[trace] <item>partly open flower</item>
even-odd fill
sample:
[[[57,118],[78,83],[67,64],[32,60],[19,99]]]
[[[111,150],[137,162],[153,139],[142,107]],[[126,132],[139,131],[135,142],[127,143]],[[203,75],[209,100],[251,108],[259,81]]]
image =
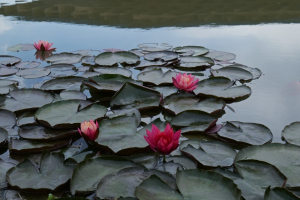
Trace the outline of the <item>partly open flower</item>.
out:
[[[78,130],[81,136],[85,138],[83,139],[89,140],[87,141],[92,141],[96,140],[99,134],[99,130],[98,128],[99,126],[97,121],[96,120],[96,124],[91,118],[89,122],[85,121],[81,123],[81,131],[78,127]]]
[[[164,131],[162,133],[158,128],[158,127],[153,124],[152,125],[152,132],[148,130],[146,130],[147,136],[144,136],[145,139],[148,143],[152,149],[154,151],[161,154],[166,155],[170,154],[173,151],[177,148],[179,144],[179,140],[181,131],[180,130],[174,133],[173,129],[171,128],[169,124],[168,123]]]
[[[195,78],[195,76],[190,75],[192,74],[187,75],[185,72],[184,74],[178,73],[180,74],[176,74],[176,78],[173,77],[173,83],[178,89],[183,90],[187,92],[193,91],[198,86],[197,84],[199,80],[199,79],[194,80]]]
[[[34,41],[34,48],[35,46],[36,50],[41,51],[50,51],[55,50],[55,48],[51,48],[51,47],[53,43],[49,43],[48,41],[39,40],[37,45],[36,41],[35,43]]]

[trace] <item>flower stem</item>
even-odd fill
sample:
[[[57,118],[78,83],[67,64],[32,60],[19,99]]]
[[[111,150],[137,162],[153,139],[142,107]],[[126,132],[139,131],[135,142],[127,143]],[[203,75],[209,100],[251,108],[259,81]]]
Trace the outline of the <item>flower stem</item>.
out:
[[[166,163],[166,157],[167,156],[163,155],[163,163]]]

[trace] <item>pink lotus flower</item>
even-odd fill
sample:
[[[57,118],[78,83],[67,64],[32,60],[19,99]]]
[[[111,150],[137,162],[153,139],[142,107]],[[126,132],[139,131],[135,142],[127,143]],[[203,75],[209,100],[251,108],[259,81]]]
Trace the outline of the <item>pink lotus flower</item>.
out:
[[[171,128],[169,124],[168,123],[164,131],[162,133],[158,128],[158,127],[153,124],[152,125],[152,132],[148,130],[146,130],[147,136],[144,136],[145,139],[148,143],[152,149],[154,151],[161,154],[165,155],[169,154],[177,148],[179,144],[179,140],[181,131],[180,130],[174,133],[173,129]]]
[[[179,73],[180,74],[176,74],[176,80],[173,76],[173,83],[178,89],[183,90],[187,92],[193,91],[199,85],[195,85],[198,83],[199,79],[194,80],[195,78],[195,76],[190,75],[192,74],[187,75],[185,72],[183,75]]]
[[[91,118],[89,122],[85,121],[81,123],[81,131],[78,127],[78,130],[81,136],[85,138],[83,139],[89,140],[87,141],[92,141],[96,140],[99,134],[99,131],[98,126],[99,128],[98,122],[95,123]]]
[[[35,46],[36,50],[41,51],[50,51],[55,50],[55,48],[51,48],[51,47],[53,43],[49,43],[48,41],[39,40],[37,45],[34,41],[34,48]]]

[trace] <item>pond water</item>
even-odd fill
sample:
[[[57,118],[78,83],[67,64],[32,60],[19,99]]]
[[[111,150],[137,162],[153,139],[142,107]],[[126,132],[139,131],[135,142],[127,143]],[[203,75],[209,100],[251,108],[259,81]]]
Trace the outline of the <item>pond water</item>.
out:
[[[300,120],[299,110],[300,102],[300,88],[298,84],[300,69],[299,53],[300,49],[300,42],[299,38],[300,24],[298,24],[300,13],[299,1],[294,0],[284,1],[245,1],[200,1],[196,0],[182,1],[140,1],[136,0],[126,1],[119,0],[113,2],[104,0],[96,1],[53,0],[27,1],[1,0],[0,17],[0,55],[15,55],[25,60],[34,60],[34,52],[11,53],[7,51],[7,47],[21,43],[31,43],[40,39],[44,39],[53,42],[58,52],[65,52],[82,49],[99,49],[116,48],[126,50],[136,48],[138,44],[151,42],[160,43],[168,43],[174,46],[187,45],[200,45],[212,49],[233,53],[237,55],[235,62],[260,69],[264,74],[261,78],[248,84],[252,90],[252,95],[246,101],[230,104],[235,113],[226,108],[226,113],[218,122],[231,120],[260,123],[269,127],[274,135],[273,142],[281,142],[281,132],[284,127],[292,122]]]

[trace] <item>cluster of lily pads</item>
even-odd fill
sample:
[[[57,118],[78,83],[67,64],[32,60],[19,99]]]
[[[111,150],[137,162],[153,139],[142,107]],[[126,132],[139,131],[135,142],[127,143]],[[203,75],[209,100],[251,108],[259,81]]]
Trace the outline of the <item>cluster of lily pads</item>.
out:
[[[232,62],[236,58],[234,54],[212,50],[199,46],[191,46],[173,47],[168,44],[140,44],[138,49],[127,51],[109,49],[104,52],[97,50],[86,50],[63,53],[39,51],[35,53],[36,58],[47,61],[47,67],[36,61],[23,61],[15,56],[0,55],[0,159],[0,199],[67,199],[178,200],[184,199],[197,200],[201,199],[212,200],[256,200],[261,199],[270,200],[299,199],[297,190],[300,186],[300,138],[298,133],[300,123],[296,122],[285,127],[282,134],[287,144],[271,144],[273,136],[270,130],[261,124],[232,121],[216,125],[217,120],[225,114],[224,109],[228,104],[244,100],[251,95],[251,89],[247,83],[261,76],[261,70]],[[162,157],[152,151],[144,137],[153,124],[162,132],[169,123],[175,130],[181,130],[180,146],[166,158],[166,162],[162,162]],[[81,122],[90,119],[97,121],[99,125],[99,135],[92,145],[85,141],[78,132]],[[191,92],[180,91],[173,84],[172,79],[179,73],[188,73],[200,80],[195,90]],[[15,52],[35,49],[31,44],[19,44],[8,49]],[[26,87],[20,88],[23,82],[27,83]]]

